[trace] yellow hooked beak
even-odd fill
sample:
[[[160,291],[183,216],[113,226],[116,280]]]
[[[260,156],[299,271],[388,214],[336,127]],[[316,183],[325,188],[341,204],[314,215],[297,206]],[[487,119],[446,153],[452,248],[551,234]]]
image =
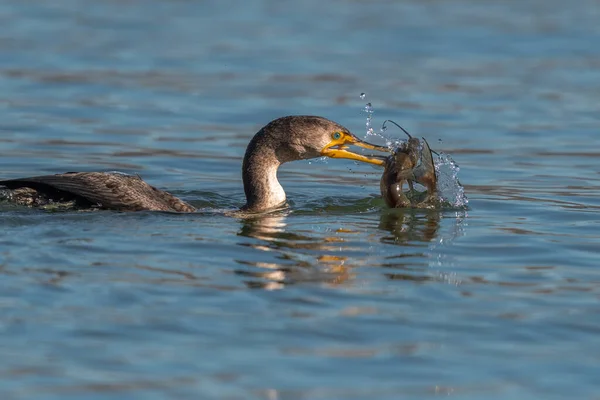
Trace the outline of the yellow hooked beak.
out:
[[[332,141],[321,150],[321,155],[333,158],[342,158],[354,160],[373,164],[383,166],[385,163],[385,156],[368,156],[357,154],[347,150],[349,148],[345,145],[353,145],[372,150],[390,153],[393,152],[389,148],[372,144],[362,141],[354,136],[347,133],[336,132],[332,137]],[[339,137],[336,136],[340,133]]]

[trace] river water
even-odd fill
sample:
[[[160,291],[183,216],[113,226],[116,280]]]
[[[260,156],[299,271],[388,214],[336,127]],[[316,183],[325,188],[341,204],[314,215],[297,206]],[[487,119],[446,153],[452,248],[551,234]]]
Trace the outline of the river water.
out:
[[[441,396],[475,399],[594,398],[600,389],[600,178],[598,140],[600,128],[600,1],[586,0],[571,3],[549,0],[479,2],[475,0],[419,1],[202,1],[120,0],[77,1],[5,0],[0,5],[0,172],[6,178],[79,170],[135,172],[157,187],[169,190],[201,208],[196,214],[92,212],[46,212],[0,205],[0,398],[5,399],[420,399]],[[285,211],[245,220],[227,214],[244,203],[240,169],[244,150],[253,133],[273,118],[290,114],[318,114],[339,122],[365,138],[365,101],[373,103],[373,128],[390,117],[457,161],[470,206],[466,211],[387,210],[379,195],[380,169],[346,160],[301,161],[285,165],[279,173],[292,207]]]

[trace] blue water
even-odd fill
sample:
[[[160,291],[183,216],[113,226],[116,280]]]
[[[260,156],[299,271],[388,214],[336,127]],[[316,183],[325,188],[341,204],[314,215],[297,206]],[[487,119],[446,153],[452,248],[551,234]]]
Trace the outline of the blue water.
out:
[[[447,397],[475,399],[532,399],[593,398],[600,391],[600,188],[598,138],[600,127],[600,2],[588,0],[570,4],[553,0],[490,2],[459,0],[253,2],[18,0],[4,0],[0,7],[0,176],[7,178],[77,170],[117,170],[139,174],[152,184],[169,190],[202,209],[195,214],[91,212],[52,213],[6,206],[0,207],[0,399],[382,399]],[[364,102],[374,105],[373,128],[390,117],[457,161],[470,205],[468,212],[387,210],[379,195],[380,169],[346,160],[302,161],[285,165],[279,175],[292,206],[286,211],[246,220],[227,215],[244,203],[240,169],[245,146],[256,130],[275,117],[291,114],[318,114],[342,123],[361,137],[366,137]]]

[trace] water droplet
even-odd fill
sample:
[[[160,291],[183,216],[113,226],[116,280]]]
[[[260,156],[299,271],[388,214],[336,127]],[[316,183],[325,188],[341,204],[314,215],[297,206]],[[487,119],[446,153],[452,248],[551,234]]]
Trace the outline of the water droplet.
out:
[[[370,102],[368,104],[367,102],[363,110],[367,115],[366,124],[366,135],[369,136],[374,134],[374,133],[371,122],[372,118],[372,115],[374,111],[372,106]]]
[[[360,94],[360,99],[364,100],[366,97],[366,92],[365,94],[364,92]]]
[[[458,177],[458,173],[460,169],[456,163],[449,154],[442,152],[441,151],[435,162],[435,169],[438,176],[438,192],[442,200],[456,207],[462,208],[466,208],[468,204],[468,199],[464,192],[464,188],[460,183]]]

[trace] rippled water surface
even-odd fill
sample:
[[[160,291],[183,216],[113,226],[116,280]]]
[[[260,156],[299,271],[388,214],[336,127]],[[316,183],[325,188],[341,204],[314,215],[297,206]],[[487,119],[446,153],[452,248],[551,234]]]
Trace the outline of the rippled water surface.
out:
[[[464,0],[249,2],[149,1],[4,0],[0,5],[0,175],[7,178],[77,170],[116,170],[141,174],[149,183],[168,189],[202,209],[196,214],[90,212],[45,212],[4,205],[0,207],[0,391],[1,399],[176,399],[389,399],[446,396],[477,399],[598,397],[600,369],[600,178],[598,140],[600,128],[600,1],[582,0],[572,4],[551,0],[488,2]],[[373,128],[390,117],[456,160],[470,203],[468,212],[386,210],[379,194],[380,169],[346,160],[302,161],[283,166],[279,176],[292,205],[287,211],[244,220],[226,215],[244,203],[240,171],[244,148],[255,131],[271,119],[288,114],[318,114],[340,122],[360,136],[366,136],[364,102],[374,105]]]

